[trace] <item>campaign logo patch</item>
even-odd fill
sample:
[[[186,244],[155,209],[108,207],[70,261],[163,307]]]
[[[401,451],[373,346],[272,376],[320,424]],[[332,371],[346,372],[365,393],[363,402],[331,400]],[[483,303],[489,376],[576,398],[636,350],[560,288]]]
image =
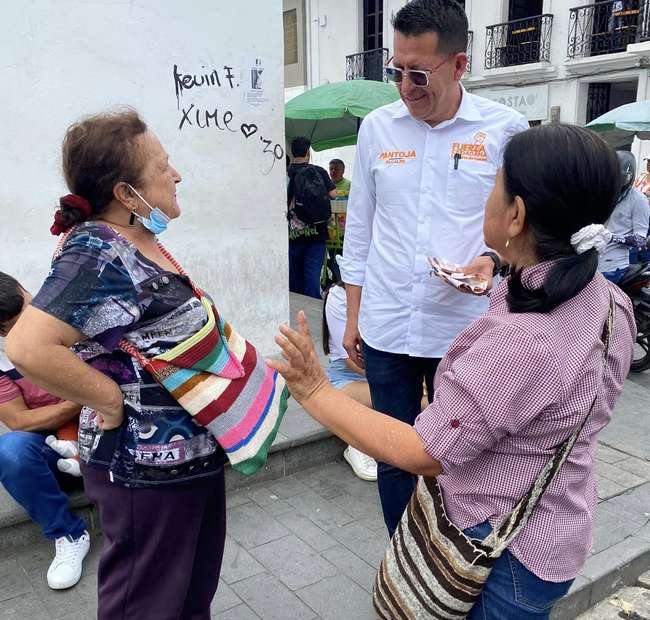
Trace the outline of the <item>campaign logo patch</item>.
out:
[[[407,151],[384,151],[379,154],[379,159],[388,165],[404,165],[407,161],[416,159],[416,150],[409,150]]]

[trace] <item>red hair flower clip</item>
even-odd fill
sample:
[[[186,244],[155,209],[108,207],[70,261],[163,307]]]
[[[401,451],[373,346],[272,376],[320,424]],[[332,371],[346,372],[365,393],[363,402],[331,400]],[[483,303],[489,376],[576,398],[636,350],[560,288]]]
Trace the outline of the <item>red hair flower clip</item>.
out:
[[[61,197],[59,203],[61,207],[79,211],[82,214],[78,221],[84,221],[92,216],[92,208],[89,202],[84,198],[75,194],[70,194]],[[67,231],[71,226],[71,224],[66,225],[63,213],[61,208],[55,212],[54,221],[49,231],[54,235],[57,236]]]

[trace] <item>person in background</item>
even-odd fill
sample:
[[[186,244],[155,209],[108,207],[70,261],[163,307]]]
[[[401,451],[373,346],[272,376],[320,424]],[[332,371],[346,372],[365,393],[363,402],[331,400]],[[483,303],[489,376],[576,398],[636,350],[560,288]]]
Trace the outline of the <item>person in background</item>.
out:
[[[482,228],[485,203],[493,186],[505,146],[511,136],[529,128],[525,117],[510,108],[467,92],[460,82],[467,65],[468,22],[463,8],[453,0],[411,0],[394,15],[394,56],[385,72],[397,85],[401,99],[369,113],[360,126],[351,192],[348,203],[343,255],[338,261],[347,296],[347,321],[343,344],[353,363],[365,369],[375,409],[411,425],[420,412],[423,378],[430,386],[438,363],[455,337],[487,309],[487,297],[458,296],[456,291],[430,275],[429,256],[459,264],[467,274],[480,274],[489,282],[502,265],[498,255],[485,250]],[[378,467],[378,487],[387,528],[391,536],[415,488],[416,477],[380,460]],[[436,397],[429,389],[429,399]]]
[[[296,137],[291,144],[293,162],[288,169],[289,182],[287,192],[288,219],[289,225],[289,291],[321,299],[320,279],[324,262],[329,220],[331,213],[329,201],[336,198],[336,189],[327,172],[322,167],[310,164],[310,140],[304,137]]]
[[[630,249],[645,250],[650,220],[650,205],[644,195],[633,187],[636,164],[634,156],[628,151],[617,151],[621,175],[621,190],[619,199],[611,215],[605,224],[612,236],[610,241],[599,257],[599,269],[605,277],[617,285],[624,276],[630,264]]]
[[[348,199],[351,187],[351,181],[344,177],[345,169],[345,163],[340,159],[332,159],[329,163],[329,171],[330,177],[336,188],[337,192],[337,198],[344,199]]]
[[[610,14],[608,20],[608,29],[612,35],[616,35],[615,31],[621,28],[624,22],[623,17],[621,14],[624,9],[624,0],[615,0],[611,3]],[[603,3],[603,8],[605,8],[607,4]]]
[[[12,497],[41,529],[45,537],[55,542],[55,556],[47,571],[47,583],[51,589],[64,589],[74,586],[82,576],[83,561],[90,548],[90,538],[85,522],[70,510],[68,496],[61,486],[70,487],[58,472],[63,471],[71,473],[72,465],[51,447],[65,437],[72,438],[76,448],[76,423],[81,407],[74,402],[62,400],[39,388],[19,373],[5,355],[0,351],[0,421],[11,431],[0,436],[0,482]],[[32,297],[11,275],[0,272],[0,336],[7,337]],[[50,433],[65,429],[59,440]]]
[[[342,252],[341,243],[344,236],[346,214],[345,216],[345,209],[335,207],[335,211],[332,215],[330,222],[330,242],[334,243],[336,247],[328,247],[327,264],[328,269],[332,276],[332,281],[341,281],[340,269],[337,262],[337,256]],[[337,192],[336,201],[348,201],[351,185],[350,179],[344,178],[345,164],[341,159],[332,159],[329,163],[329,172],[331,180],[335,184]]]
[[[367,407],[371,407],[370,391],[365,376],[364,370],[353,363],[343,347],[342,342],[346,319],[346,296],[343,284],[339,281],[331,285],[325,292],[324,297],[322,327],[322,342],[323,350],[329,359],[327,370],[327,375],[332,385],[336,388]],[[354,473],[361,479],[369,481],[377,481],[377,464],[375,460],[353,447],[349,445],[344,452],[344,458],[351,467]]]
[[[192,282],[157,239],[181,213],[175,190],[181,178],[159,140],[133,109],[90,116],[68,127],[63,143],[62,166],[70,194],[61,198],[51,233],[62,236],[47,279],[13,328],[5,344],[7,355],[24,375],[47,390],[71,401],[84,403],[78,433],[86,495],[98,509],[104,540],[98,570],[98,620],[128,620],[139,618],[210,620],[210,605],[217,590],[225,541],[226,521],[224,467],[226,455],[208,429],[196,423],[172,395],[120,346],[123,338],[148,358],[168,351],[198,334],[210,318]]]
[[[579,429],[576,442],[521,530],[499,557],[466,620],[547,620],[555,602],[566,594],[590,554],[598,498],[594,465],[598,434],[608,424],[630,368],[636,332],[632,304],[626,295],[597,272],[598,250],[607,234],[602,224],[610,217],[620,190],[616,155],[596,134],[576,127],[551,123],[514,136],[506,147],[502,166],[484,211],[484,241],[512,266],[511,274],[491,292],[489,311],[457,336],[438,367],[433,403],[411,423],[363,406],[330,386],[314,350],[304,313],[299,313],[297,331],[283,325],[276,340],[285,355],[269,363],[284,375],[293,396],[309,414],[346,442],[378,460],[414,474],[437,477],[448,520],[445,529],[457,528],[473,539],[484,540],[526,494],[559,446]],[[378,577],[396,583],[416,584],[425,597],[446,593],[445,570],[439,571],[439,586],[422,588],[418,554],[412,552],[410,560]],[[465,594],[469,588],[454,581],[449,588]],[[437,333],[439,325],[429,321],[426,334]],[[396,589],[391,600],[399,607],[402,592]],[[405,518],[414,530],[421,530],[407,514]]]

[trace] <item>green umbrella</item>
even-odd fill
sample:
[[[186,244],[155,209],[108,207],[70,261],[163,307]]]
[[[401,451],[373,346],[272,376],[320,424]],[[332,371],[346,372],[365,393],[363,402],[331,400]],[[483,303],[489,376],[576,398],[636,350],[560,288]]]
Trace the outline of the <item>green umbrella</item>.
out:
[[[318,151],[343,146],[356,144],[358,127],[361,119],[374,109],[393,102],[400,97],[395,85],[372,80],[351,80],[326,84],[307,91],[285,103],[285,116],[286,136],[289,141],[298,135],[310,138],[314,150]]]
[[[635,136],[643,140],[650,139],[650,99],[620,106],[591,121],[586,127],[598,133],[610,144],[614,147],[620,147],[631,143]]]

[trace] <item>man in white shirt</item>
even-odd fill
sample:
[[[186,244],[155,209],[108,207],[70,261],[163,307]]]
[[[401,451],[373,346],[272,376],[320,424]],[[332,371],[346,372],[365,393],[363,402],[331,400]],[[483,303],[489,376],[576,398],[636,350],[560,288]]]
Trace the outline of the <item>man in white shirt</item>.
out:
[[[529,127],[524,117],[507,107],[467,93],[459,83],[467,64],[467,18],[461,6],[452,0],[412,0],[394,15],[394,58],[387,72],[396,81],[402,100],[369,113],[360,128],[351,194],[349,198],[343,256],[339,260],[347,297],[347,320],[344,345],[352,361],[365,368],[375,408],[412,425],[419,412],[424,379],[427,383],[429,399],[436,366],[455,337],[487,309],[487,299],[459,293],[431,276],[427,257],[443,258],[466,266],[466,271],[491,277],[500,262],[496,255],[479,256],[485,249],[482,231],[484,205],[493,186],[505,144],[512,135]],[[415,487],[414,476],[386,464],[378,463],[378,486],[386,524],[391,536]]]

